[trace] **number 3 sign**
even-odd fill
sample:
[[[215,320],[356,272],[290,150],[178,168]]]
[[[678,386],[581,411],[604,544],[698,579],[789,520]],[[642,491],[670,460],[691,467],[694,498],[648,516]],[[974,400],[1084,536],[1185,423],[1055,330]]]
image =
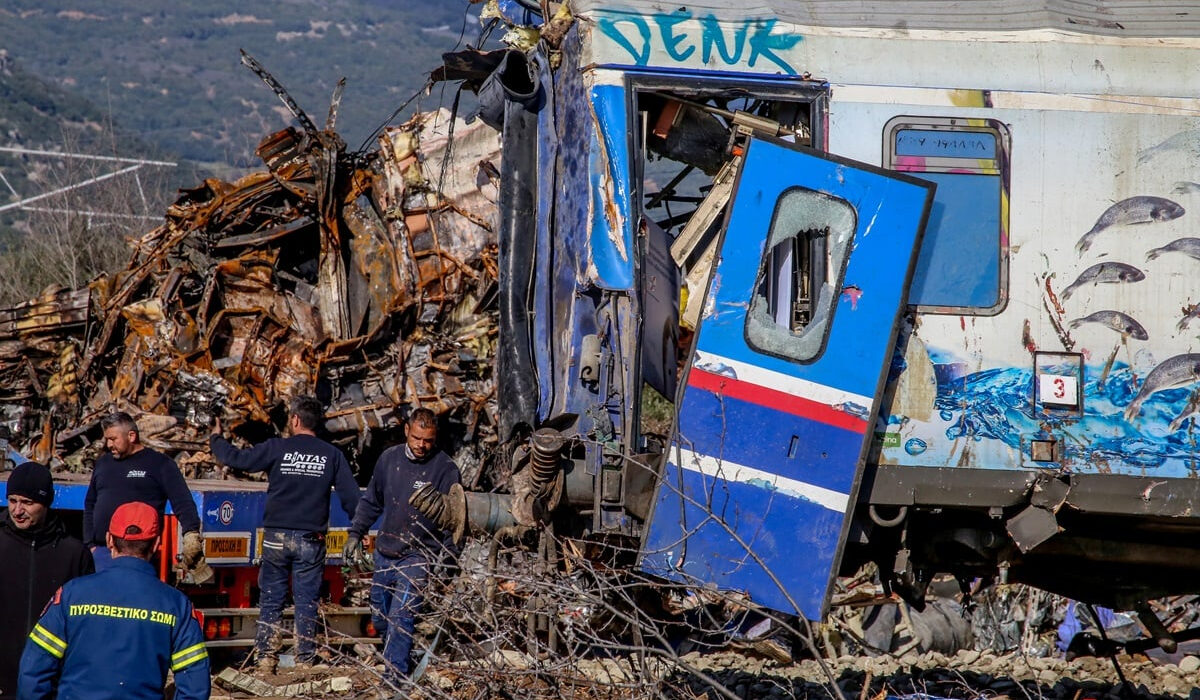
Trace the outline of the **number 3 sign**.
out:
[[[1076,376],[1043,374],[1039,378],[1039,398],[1042,403],[1047,405],[1073,407],[1077,406],[1078,384]]]
[[[1080,390],[1083,373],[1082,355],[1074,353],[1034,352],[1034,394],[1033,398],[1037,408],[1059,411],[1081,412],[1082,399]]]

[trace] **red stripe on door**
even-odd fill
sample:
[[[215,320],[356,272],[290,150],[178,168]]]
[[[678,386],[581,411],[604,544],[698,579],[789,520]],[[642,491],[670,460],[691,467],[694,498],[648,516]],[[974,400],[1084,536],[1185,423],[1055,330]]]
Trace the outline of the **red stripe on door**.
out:
[[[721,395],[749,402],[766,408],[780,411],[825,424],[862,434],[867,431],[867,420],[830,405],[729,377],[710,372],[694,367],[689,372],[688,385]]]

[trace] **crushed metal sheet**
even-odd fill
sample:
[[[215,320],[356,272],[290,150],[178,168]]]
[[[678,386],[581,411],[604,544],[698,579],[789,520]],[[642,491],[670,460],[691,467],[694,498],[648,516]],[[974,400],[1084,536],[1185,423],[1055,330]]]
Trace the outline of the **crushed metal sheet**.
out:
[[[165,223],[136,241],[127,268],[78,290],[50,290],[33,300],[0,311],[0,420],[21,452],[61,470],[87,471],[100,452],[99,418],[113,409],[129,411],[139,422],[146,442],[176,457],[190,478],[218,475],[206,448],[208,425],[219,416],[237,437],[253,441],[279,431],[288,397],[314,392],[329,404],[326,427],[332,440],[365,463],[384,445],[379,435],[396,427],[412,408],[425,405],[464,429],[452,437],[465,478],[477,471],[497,444],[492,357],[496,340],[497,245],[495,235],[499,134],[480,122],[469,124],[440,109],[384,131],[375,150],[349,155],[336,132],[286,129],[266,137],[256,151],[267,167],[231,183],[211,179],[183,192],[165,213]]]

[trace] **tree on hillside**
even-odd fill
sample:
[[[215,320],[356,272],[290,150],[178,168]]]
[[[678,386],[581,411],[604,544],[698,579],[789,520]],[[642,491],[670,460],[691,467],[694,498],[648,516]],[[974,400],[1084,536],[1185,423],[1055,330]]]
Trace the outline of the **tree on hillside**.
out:
[[[130,243],[159,222],[172,194],[167,183],[170,168],[160,161],[148,161],[98,153],[96,148],[77,151],[79,140],[64,133],[62,156],[24,154],[8,159],[9,167],[22,167],[27,182],[36,184],[39,191],[14,194],[18,200],[5,205],[4,214],[14,217],[8,238],[0,243],[0,304],[9,305],[30,299],[52,285],[78,289],[99,274],[117,271],[129,263]]]

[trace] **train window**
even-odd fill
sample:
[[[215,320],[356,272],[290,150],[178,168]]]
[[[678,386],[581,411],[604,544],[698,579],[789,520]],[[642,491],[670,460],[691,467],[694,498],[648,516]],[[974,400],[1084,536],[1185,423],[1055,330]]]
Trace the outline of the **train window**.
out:
[[[785,191],[777,203],[757,281],[757,288],[746,317],[745,336],[749,345],[757,350],[798,362],[812,361],[819,356],[826,337],[856,225],[855,209],[846,201],[827,194],[796,187]]]
[[[1007,300],[1008,184],[1010,139],[1008,130],[1001,122],[986,119],[938,118],[902,116],[890,120],[884,130],[884,167],[914,175],[938,185],[911,285],[908,302],[920,312],[989,315],[1001,312]]]

